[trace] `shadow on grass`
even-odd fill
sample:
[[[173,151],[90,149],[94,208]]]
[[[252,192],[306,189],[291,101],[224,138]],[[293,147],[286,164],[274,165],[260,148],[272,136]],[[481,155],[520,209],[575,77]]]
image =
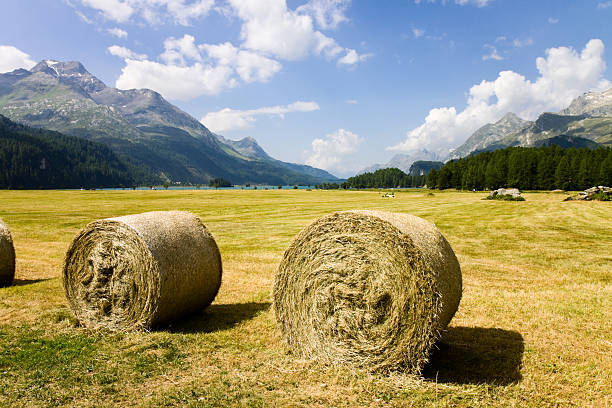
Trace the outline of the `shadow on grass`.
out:
[[[14,279],[11,285],[12,286],[22,286],[36,283],[49,280],[52,278],[47,278],[45,279],[30,279],[32,280],[24,279]]]
[[[202,312],[191,316],[164,329],[174,333],[208,333],[216,331],[229,329],[246,320],[252,319],[260,312],[268,310],[271,304],[268,302],[248,302],[250,303],[228,304],[214,304],[209,306]]]
[[[523,337],[518,332],[494,328],[450,327],[435,347],[429,362],[423,371],[423,375],[426,379],[440,383],[471,384],[483,384],[506,385],[519,382],[522,378],[520,371],[524,349]]]

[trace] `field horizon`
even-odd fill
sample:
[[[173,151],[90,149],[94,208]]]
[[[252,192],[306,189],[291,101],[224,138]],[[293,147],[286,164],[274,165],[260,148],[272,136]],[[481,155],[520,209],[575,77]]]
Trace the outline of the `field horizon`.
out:
[[[612,393],[612,209],[609,202],[562,201],[567,195],[547,192],[525,192],[526,202],[486,201],[487,192],[395,190],[395,198],[381,198],[381,191],[305,190],[169,190],[27,191],[0,191],[0,216],[10,228],[18,257],[14,285],[0,289],[0,404],[4,406],[367,406],[440,406],[479,407],[500,406],[609,406]],[[434,222],[450,243],[459,260],[463,276],[463,296],[459,309],[420,377],[401,373],[382,375],[340,367],[325,366],[289,354],[273,317],[271,292],[275,270],[292,238],[315,218],[351,208],[406,212]],[[223,281],[215,302],[204,311],[150,332],[118,333],[86,330],[77,324],[64,296],[60,272],[65,253],[74,235],[89,222],[99,219],[159,210],[186,210],[198,215],[218,242],[223,262]]]

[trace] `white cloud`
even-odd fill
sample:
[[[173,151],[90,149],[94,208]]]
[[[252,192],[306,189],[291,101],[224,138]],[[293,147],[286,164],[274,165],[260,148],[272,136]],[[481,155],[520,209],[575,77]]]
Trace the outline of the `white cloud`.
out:
[[[238,49],[228,42],[216,45],[206,44],[196,45],[194,37],[186,35],[178,39],[171,37],[164,42],[165,50],[159,58],[162,62],[150,61],[146,55],[138,54],[126,48],[115,45],[107,49],[110,53],[124,59],[126,64],[116,84],[117,88],[147,88],[155,90],[170,99],[188,100],[203,95],[215,95],[226,89],[235,87],[242,81],[246,83],[253,82],[266,82],[283,67],[279,62],[246,50]]]
[[[560,20],[557,18],[553,17],[549,17],[548,20],[549,24],[557,24]]]
[[[297,101],[297,102],[284,106],[263,107],[249,110],[236,110],[229,108],[225,108],[219,111],[207,113],[200,121],[211,130],[218,133],[230,130],[243,129],[253,126],[257,116],[265,115],[272,116],[277,116],[283,118],[285,114],[296,112],[308,112],[315,111],[320,109],[316,102],[307,102]]]
[[[490,60],[495,60],[499,61],[504,59],[503,57],[498,54],[498,51],[496,47],[489,44],[485,44],[484,47],[485,48],[489,50],[489,54],[482,55],[482,59],[483,61]]]
[[[364,61],[374,55],[370,53],[366,54],[358,54],[355,50],[351,49],[346,49],[347,52],[345,56],[339,59],[337,63],[340,65],[353,65],[359,62]]]
[[[182,38],[176,39],[172,36],[164,41],[165,52],[159,57],[168,64],[171,64],[183,66],[190,61],[202,62],[202,58],[200,52],[195,44],[195,39],[193,36],[185,34]]]
[[[603,77],[607,66],[603,58],[605,46],[600,39],[591,39],[579,53],[571,47],[550,48],[546,52],[546,58],[537,58],[536,63],[539,75],[533,82],[521,75],[512,71],[502,71],[494,81],[483,81],[470,89],[466,108],[460,112],[454,107],[444,107],[432,109],[422,125],[408,132],[405,141],[387,149],[408,151],[416,149],[426,148],[443,154],[463,143],[474,131],[487,123],[495,122],[508,112],[513,112],[523,118],[532,120],[545,111],[558,111],[568,106],[574,98],[589,90],[602,90],[611,87],[612,83]]]
[[[9,72],[19,68],[29,69],[33,67],[36,63],[31,59],[29,55],[24,52],[13,46],[5,45],[0,45],[0,73]]]
[[[215,0],[197,0],[193,1],[179,0],[81,0],[81,3],[85,6],[99,11],[106,19],[121,23],[127,22],[137,15],[151,24],[158,24],[169,18],[177,24],[185,25],[189,25],[191,21],[207,15],[215,3]],[[87,18],[81,12],[82,17],[87,22]]]
[[[345,100],[345,103],[349,104],[353,104],[354,105],[358,104],[358,101],[353,99],[347,99],[349,100]]]
[[[599,2],[597,6],[597,9],[606,9],[612,7],[612,1],[606,1],[604,2]]]
[[[110,28],[112,29],[107,29],[107,32],[114,36],[118,38],[127,38],[128,34],[126,31],[119,28]]]
[[[240,36],[242,43],[242,47],[261,54],[285,60],[300,60],[312,55],[322,55],[330,59],[337,58],[344,52],[343,65],[353,60],[352,64],[366,59],[360,57],[355,50],[341,47],[335,40],[314,29],[313,14],[305,10],[343,10],[348,3],[335,1],[328,2],[322,1],[312,1],[306,5],[307,9],[301,8],[294,10],[288,8],[285,0],[228,0],[236,16],[243,21]],[[322,25],[332,26],[339,17],[333,18]],[[321,24],[320,18],[315,14],[315,19]],[[326,12],[322,16],[328,16],[330,12]],[[338,12],[330,14],[338,16]],[[318,6],[322,4],[331,6]]]
[[[127,22],[134,12],[133,7],[125,1],[117,0],[82,0],[83,5],[84,5],[97,10],[101,12],[106,19],[118,22]]]
[[[285,0],[227,0],[223,7],[223,12],[241,20],[240,38],[242,42],[238,47],[229,42],[218,44],[197,44],[193,36],[185,35],[181,38],[170,37],[164,41],[164,51],[157,61],[150,61],[126,49],[114,47],[110,52],[125,59],[126,65],[116,83],[118,87],[147,87],[158,91],[171,99],[188,99],[202,95],[213,95],[244,82],[267,82],[283,67],[278,60],[297,60],[306,58],[311,55],[319,55],[336,60],[338,65],[352,66],[369,58],[374,54],[360,54],[354,49],[341,47],[335,40],[314,29],[314,20],[321,26],[334,27],[346,19],[344,12],[351,2],[347,0],[313,0],[295,10],[289,9]],[[142,11],[143,5],[164,5],[173,10],[172,6],[188,7],[183,0],[123,0],[138,12]],[[195,76],[187,76],[167,82],[169,72],[182,73],[190,71]],[[189,7],[206,4],[212,7],[215,0],[203,1],[189,3]],[[204,73],[207,81],[214,81],[206,86],[202,84]],[[175,84],[181,84],[175,92],[171,86]]]
[[[314,18],[318,26],[324,29],[332,29],[337,28],[339,24],[348,21],[348,19],[345,14],[346,9],[350,6],[351,0],[310,0],[308,3],[297,8],[295,12],[310,15]]]
[[[233,71],[229,66],[215,66],[208,64],[196,63],[190,66],[168,65],[148,60],[136,60],[128,58],[120,76],[116,82],[116,87],[121,89],[144,88],[152,89],[160,93],[166,98],[174,100],[188,100],[203,95],[216,95],[225,89],[237,86],[237,81],[232,77]]]
[[[282,68],[281,64],[276,61],[249,51],[239,49],[235,47],[227,41],[226,43],[215,45],[204,44],[199,47],[206,51],[211,58],[216,59],[219,64],[229,66],[233,66],[240,78],[246,83],[255,81],[262,82],[267,81]]]
[[[356,152],[359,144],[364,140],[353,132],[343,129],[339,129],[332,133],[328,134],[323,138],[317,138],[312,141],[312,151],[306,161],[308,165],[330,171],[341,170],[345,167],[342,163],[344,157]]]
[[[108,52],[112,55],[125,59],[139,60],[143,60],[147,58],[147,55],[143,54],[138,54],[125,47],[114,45],[107,48]]]
[[[423,36],[425,32],[424,30],[416,28],[413,28],[412,30],[415,38],[419,38]]]

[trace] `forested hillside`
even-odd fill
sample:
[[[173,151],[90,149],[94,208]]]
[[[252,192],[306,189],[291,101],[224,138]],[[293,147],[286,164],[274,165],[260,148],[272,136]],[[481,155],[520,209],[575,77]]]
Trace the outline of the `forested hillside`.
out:
[[[378,170],[372,173],[368,172],[350,178],[340,186],[343,188],[355,188],[359,189],[364,188],[403,188],[424,186],[426,175],[417,175],[411,176],[396,168],[387,168]]]
[[[109,186],[122,186],[129,187],[140,181],[146,180],[146,173],[142,170],[129,168],[107,147],[101,144],[51,131],[33,128],[16,124],[0,114],[0,188],[7,189],[72,188],[95,188]]]
[[[563,149],[557,146],[548,146],[537,148],[512,147],[491,152],[484,152],[454,161],[447,162],[441,169],[430,172],[427,178],[427,185],[432,188],[444,189],[449,188],[482,190],[504,187],[514,187],[525,190],[533,189],[544,190],[560,189],[567,190],[582,190],[597,185],[612,185],[612,148],[584,149]]]

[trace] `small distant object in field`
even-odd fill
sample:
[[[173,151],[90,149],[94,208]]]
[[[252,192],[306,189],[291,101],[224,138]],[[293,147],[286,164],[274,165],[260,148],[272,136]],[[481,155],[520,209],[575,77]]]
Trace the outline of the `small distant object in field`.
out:
[[[395,194],[393,192],[391,193],[386,193],[382,195],[382,198],[395,198]]]
[[[222,271],[221,258],[215,240],[198,217],[191,213],[180,211],[158,211],[94,221],[79,232],[72,242],[66,255],[63,271],[63,280],[65,292],[70,305],[80,323],[87,328],[105,328],[118,331],[123,330],[148,329],[171,322],[190,313],[201,311],[213,301],[220,287]]]
[[[490,192],[489,196],[486,197],[487,200],[494,200],[515,201],[525,201],[524,197],[521,196],[520,190],[515,188],[507,189],[501,188]]]
[[[558,189],[551,190],[551,193],[562,194],[562,193],[566,193],[565,190],[559,189]]]
[[[8,227],[0,218],[0,287],[3,287],[11,285],[13,281],[15,273],[15,252],[12,237]]]
[[[564,201],[578,200],[589,201],[595,200],[604,201],[612,201],[612,188],[605,186],[595,186],[579,193],[578,195],[574,196],[567,197]]]
[[[432,197],[436,195],[432,192],[428,192],[427,195],[427,196]]]
[[[277,271],[273,294],[276,319],[291,351],[302,357],[317,360],[330,365],[342,365],[380,372],[399,370],[418,374],[428,359],[432,347],[446,328],[458,308],[462,292],[462,280],[460,266],[450,245],[434,225],[420,218],[411,215],[378,211],[350,211],[331,214],[315,221],[300,232],[287,249]]]

